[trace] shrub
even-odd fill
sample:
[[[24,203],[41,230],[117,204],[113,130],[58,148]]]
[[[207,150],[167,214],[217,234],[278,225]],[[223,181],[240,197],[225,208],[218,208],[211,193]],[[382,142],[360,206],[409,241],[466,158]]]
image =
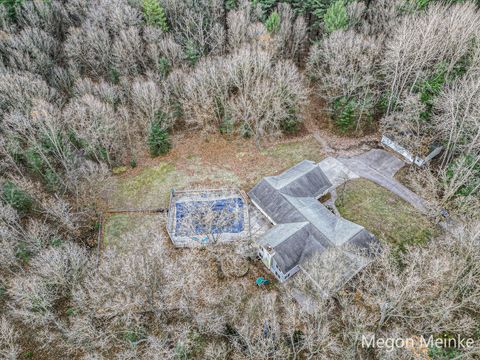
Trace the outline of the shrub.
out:
[[[185,49],[185,60],[187,60],[191,65],[195,65],[200,58],[201,56],[201,52],[192,40],[188,40],[186,44]]]
[[[221,134],[232,134],[234,131],[235,125],[233,120],[231,117],[231,116],[226,115],[225,114],[224,119],[220,125],[220,127],[219,129]]]
[[[153,156],[158,156],[166,153],[170,150],[171,146],[168,131],[164,128],[161,120],[157,119],[151,123],[149,132],[148,137],[148,143],[150,154]]]
[[[159,59],[157,67],[161,75],[165,77],[170,73],[172,66],[171,62],[165,57],[163,57]]]
[[[420,99],[421,103],[425,105],[425,110],[420,113],[420,118],[425,121],[429,121],[431,119],[433,112],[433,108],[436,97],[440,94],[445,84],[450,80],[447,75],[447,68],[446,63],[442,62],[436,66],[434,71],[432,75],[421,81],[417,83],[414,90],[418,92]],[[453,72],[450,77],[453,78],[457,75]]]
[[[134,329],[129,329],[124,332],[124,339],[129,342],[133,345],[135,345],[140,341],[144,339],[146,339],[147,336],[144,329],[142,328],[136,328]]]
[[[277,2],[277,0],[253,0],[252,2],[254,6],[259,6],[264,16],[270,12]]]
[[[50,169],[47,169],[44,173],[43,177],[47,190],[51,192],[56,192],[54,191],[60,190],[59,189],[61,185],[61,181],[59,177],[56,172]]]
[[[40,154],[32,147],[30,147],[25,153],[25,157],[27,164],[28,168],[35,174],[41,174],[42,171],[44,167],[44,162]]]
[[[3,184],[2,193],[2,200],[23,215],[27,214],[32,210],[33,204],[33,199],[26,192],[21,189],[14,183],[10,181],[8,181]]]
[[[277,11],[273,11],[267,19],[265,25],[267,29],[270,33],[275,33],[279,31],[280,27],[280,16],[278,12]]]
[[[17,10],[22,4],[24,0],[0,0],[0,5],[4,5],[7,9],[8,15],[11,19],[15,20],[17,16]]]
[[[334,112],[333,117],[335,125],[339,128],[341,132],[346,132],[352,129],[356,121],[356,109],[357,105],[355,99],[344,97],[335,100],[333,106]]]
[[[161,5],[159,4],[158,0],[143,0],[143,7],[146,24],[157,27],[161,29],[165,32],[169,32],[169,28],[165,12]]]
[[[332,4],[326,11],[324,17],[324,27],[326,32],[329,33],[339,30],[348,28],[349,22],[349,18],[345,4],[344,0],[338,0]]]
[[[225,0],[225,8],[230,11],[231,10],[235,10],[238,6],[238,1],[236,0]]]
[[[288,117],[281,122],[281,130],[285,133],[289,134],[293,134],[297,132],[299,128],[301,121],[298,120],[294,113],[292,115]]]
[[[335,125],[339,127],[342,132],[346,132],[352,127],[354,123],[355,103],[354,101],[345,97],[335,100],[334,107],[335,112],[333,116],[334,117]]]
[[[291,4],[294,10],[299,13],[303,15],[307,15],[311,14],[312,15],[311,23],[314,27],[318,27],[321,23],[326,11],[329,7],[332,4],[333,0],[290,0]]]

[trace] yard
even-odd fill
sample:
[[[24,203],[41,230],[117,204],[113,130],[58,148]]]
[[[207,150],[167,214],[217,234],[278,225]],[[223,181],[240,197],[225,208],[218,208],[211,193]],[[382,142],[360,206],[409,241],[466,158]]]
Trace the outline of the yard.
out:
[[[176,333],[181,329],[188,328],[193,320],[201,328],[208,328],[210,332],[224,331],[216,328],[225,322],[241,332],[261,333],[273,310],[280,313],[285,312],[284,306],[298,307],[287,294],[289,287],[279,285],[261,262],[255,260],[255,254],[248,245],[248,240],[202,248],[180,249],[173,246],[165,230],[166,213],[136,213],[114,213],[105,217],[103,251],[113,250],[116,256],[144,256],[148,259],[151,253],[158,251],[161,255],[163,301],[176,309],[169,312],[168,321],[161,329],[149,329],[153,334]],[[228,143],[219,137],[208,142],[180,142],[170,155],[160,158],[147,160],[138,166],[114,177],[115,187],[104,198],[109,209],[165,208],[168,203],[170,188],[216,188],[224,186],[234,186],[247,191],[264,176],[277,174],[304,159],[320,161],[324,156],[318,144],[311,136],[275,144],[259,151],[250,142],[238,142]],[[423,242],[433,233],[433,226],[410,206],[386,190],[368,181],[360,179],[348,182],[338,188],[337,206],[343,216],[366,227],[383,241],[398,244]],[[188,336],[175,345],[198,357],[202,357],[207,343],[223,341],[223,339],[197,338],[196,333],[188,332]],[[261,276],[271,280],[272,284],[263,289],[257,287],[254,280]],[[188,309],[198,307],[203,309],[187,316],[183,313]],[[204,313],[215,314],[214,318],[203,318]],[[231,313],[231,308],[237,308],[239,312]],[[289,323],[281,321],[282,327]]]
[[[304,159],[319,161],[324,158],[321,146],[312,136],[291,139],[269,145],[261,150],[257,149],[252,141],[240,140],[229,140],[219,136],[213,136],[206,139],[185,137],[176,141],[174,149],[166,156],[153,159],[147,157],[136,167],[114,176],[113,187],[105,196],[105,208],[116,209],[167,208],[170,189],[215,188],[233,186],[248,192],[262,177],[277,174]],[[367,180],[357,179],[346,183],[337,188],[338,195],[336,204],[342,216],[364,226],[382,241],[397,245],[423,243],[435,233],[435,227],[430,221],[401,199],[387,190]],[[114,247],[119,250],[129,252],[132,237],[137,244],[153,234],[161,235],[166,247],[172,247],[165,235],[165,214],[112,214],[105,219],[103,247]]]
[[[185,138],[176,142],[174,148],[168,155],[153,159],[147,159],[134,168],[114,177],[115,183],[105,199],[107,208],[145,208],[166,207],[169,197],[169,189],[215,188],[229,186],[234,186],[246,191],[250,190],[262,177],[276,174],[305,159],[319,161],[324,157],[321,146],[311,135],[275,143],[268,146],[261,150],[256,149],[254,142],[243,139],[239,140],[228,140],[219,136],[213,136],[207,139],[198,139],[198,137]]]
[[[402,246],[409,244],[420,244],[424,243],[434,235],[436,230],[434,225],[426,217],[422,215],[408,203],[386,189],[368,180],[362,179],[354,179],[337,188],[337,195],[336,206],[342,216],[349,220],[359,224],[363,226],[377,236],[381,241],[394,245]]]

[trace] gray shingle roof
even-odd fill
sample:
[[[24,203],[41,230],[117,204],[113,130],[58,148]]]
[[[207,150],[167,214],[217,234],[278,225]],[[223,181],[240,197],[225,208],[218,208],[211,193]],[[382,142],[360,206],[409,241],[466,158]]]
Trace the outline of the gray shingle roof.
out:
[[[265,179],[263,179],[248,193],[253,202],[263,211],[267,214],[270,219],[277,224],[282,223],[289,223],[306,221],[285,198],[281,193],[272,186],[270,182]]]
[[[332,247],[320,253],[317,253],[301,264],[301,268],[316,286],[316,290],[320,289],[323,297],[328,297],[332,295],[345,285],[345,284],[371,262],[371,259],[345,250],[341,248]]]
[[[305,160],[277,176],[266,177],[257,184],[248,194],[255,204],[263,210],[275,223],[300,222],[305,220],[286,199],[284,195],[300,197],[317,197],[323,194],[332,185],[323,172],[320,167],[311,161]]]
[[[301,197],[317,197],[324,193],[332,185],[319,166],[312,161],[304,160],[281,174],[277,176],[266,177],[265,180],[271,184],[274,188],[284,194]]]
[[[258,242],[261,246],[275,248],[281,244],[284,241],[289,238],[296,233],[302,228],[308,225],[308,222],[298,222],[296,223],[292,223],[280,224],[273,227],[263,235],[261,239]]]
[[[338,246],[347,242],[365,228],[335,215],[317,200],[313,198],[304,198],[285,196],[291,205],[292,204],[299,213],[322,233],[333,244]]]

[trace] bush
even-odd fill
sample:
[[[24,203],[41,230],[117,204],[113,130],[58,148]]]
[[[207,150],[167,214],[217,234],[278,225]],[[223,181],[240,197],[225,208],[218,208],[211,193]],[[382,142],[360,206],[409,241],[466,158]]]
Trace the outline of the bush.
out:
[[[0,0],[0,5],[4,5],[6,7],[8,15],[12,20],[15,20],[17,16],[17,12],[18,8],[22,5],[23,1],[24,0]]]
[[[161,75],[165,77],[170,73],[172,66],[171,62],[165,57],[163,57],[159,59],[157,66],[159,71]]]
[[[32,210],[33,204],[33,200],[26,192],[21,189],[14,183],[10,181],[4,183],[2,190],[2,200],[16,210],[22,215],[28,214]]]
[[[270,33],[275,33],[279,31],[280,27],[280,16],[278,12],[277,11],[273,11],[267,19],[265,25],[267,29]]]
[[[252,2],[254,6],[259,6],[261,10],[263,15],[265,16],[270,12],[277,2],[277,0],[253,0]]]
[[[336,30],[347,29],[349,24],[349,18],[345,4],[344,0],[338,0],[332,4],[326,11],[324,18],[324,27],[326,32],[329,33],[336,31]]]
[[[356,112],[357,104],[355,100],[350,98],[342,97],[334,101],[333,107],[334,111],[333,118],[335,125],[344,133],[351,130],[354,126],[356,121]]]
[[[237,0],[225,0],[225,8],[230,11],[230,10],[234,10],[237,9],[238,5],[238,4]]]
[[[44,173],[43,177],[47,190],[53,193],[59,190],[61,186],[61,180],[56,172],[50,169],[47,169]]]
[[[143,0],[143,7],[146,24],[157,27],[161,29],[165,32],[169,32],[169,28],[165,12],[161,5],[159,4],[158,0]]]
[[[191,65],[195,65],[202,55],[201,52],[192,40],[188,40],[186,44],[185,49],[185,60],[191,64]]]
[[[288,118],[281,124],[281,128],[284,133],[290,134],[294,134],[298,132],[299,128],[299,124],[300,122],[295,118]]]
[[[35,174],[41,174],[41,173],[44,168],[44,162],[41,156],[37,151],[35,148],[31,147],[25,151],[25,157],[27,164],[28,168]]]
[[[169,135],[167,130],[163,128],[163,125],[161,120],[158,119],[151,123],[148,138],[148,143],[150,154],[155,157],[160,155],[165,154],[170,150],[171,146]]]
[[[345,97],[341,97],[343,98],[337,99],[334,103],[334,108],[335,112],[333,116],[334,120],[336,126],[339,127],[342,132],[345,132],[352,128],[355,121],[355,104],[354,100]]]
[[[298,132],[300,126],[301,120],[297,116],[295,109],[291,108],[293,109],[288,109],[288,116],[283,120],[282,121],[280,125],[281,129],[284,133],[291,134]]]
[[[220,127],[219,129],[221,134],[231,134],[234,132],[235,126],[233,119],[229,115],[225,115],[224,118],[224,119],[220,125]]]
[[[293,9],[297,12],[303,15],[309,15],[309,14],[313,15],[310,20],[313,27],[318,27],[321,23],[326,11],[329,7],[332,4],[333,0],[290,0]]]

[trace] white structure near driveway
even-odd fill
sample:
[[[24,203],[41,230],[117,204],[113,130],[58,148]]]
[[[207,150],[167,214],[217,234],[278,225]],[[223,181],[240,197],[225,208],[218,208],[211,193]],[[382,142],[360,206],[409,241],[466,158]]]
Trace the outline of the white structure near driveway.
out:
[[[442,146],[432,146],[429,153],[424,157],[417,155],[412,154],[411,152],[393,140],[394,139],[383,134],[381,141],[383,145],[404,157],[407,161],[421,167],[426,164],[430,161],[435,157],[440,154],[443,148]]]

